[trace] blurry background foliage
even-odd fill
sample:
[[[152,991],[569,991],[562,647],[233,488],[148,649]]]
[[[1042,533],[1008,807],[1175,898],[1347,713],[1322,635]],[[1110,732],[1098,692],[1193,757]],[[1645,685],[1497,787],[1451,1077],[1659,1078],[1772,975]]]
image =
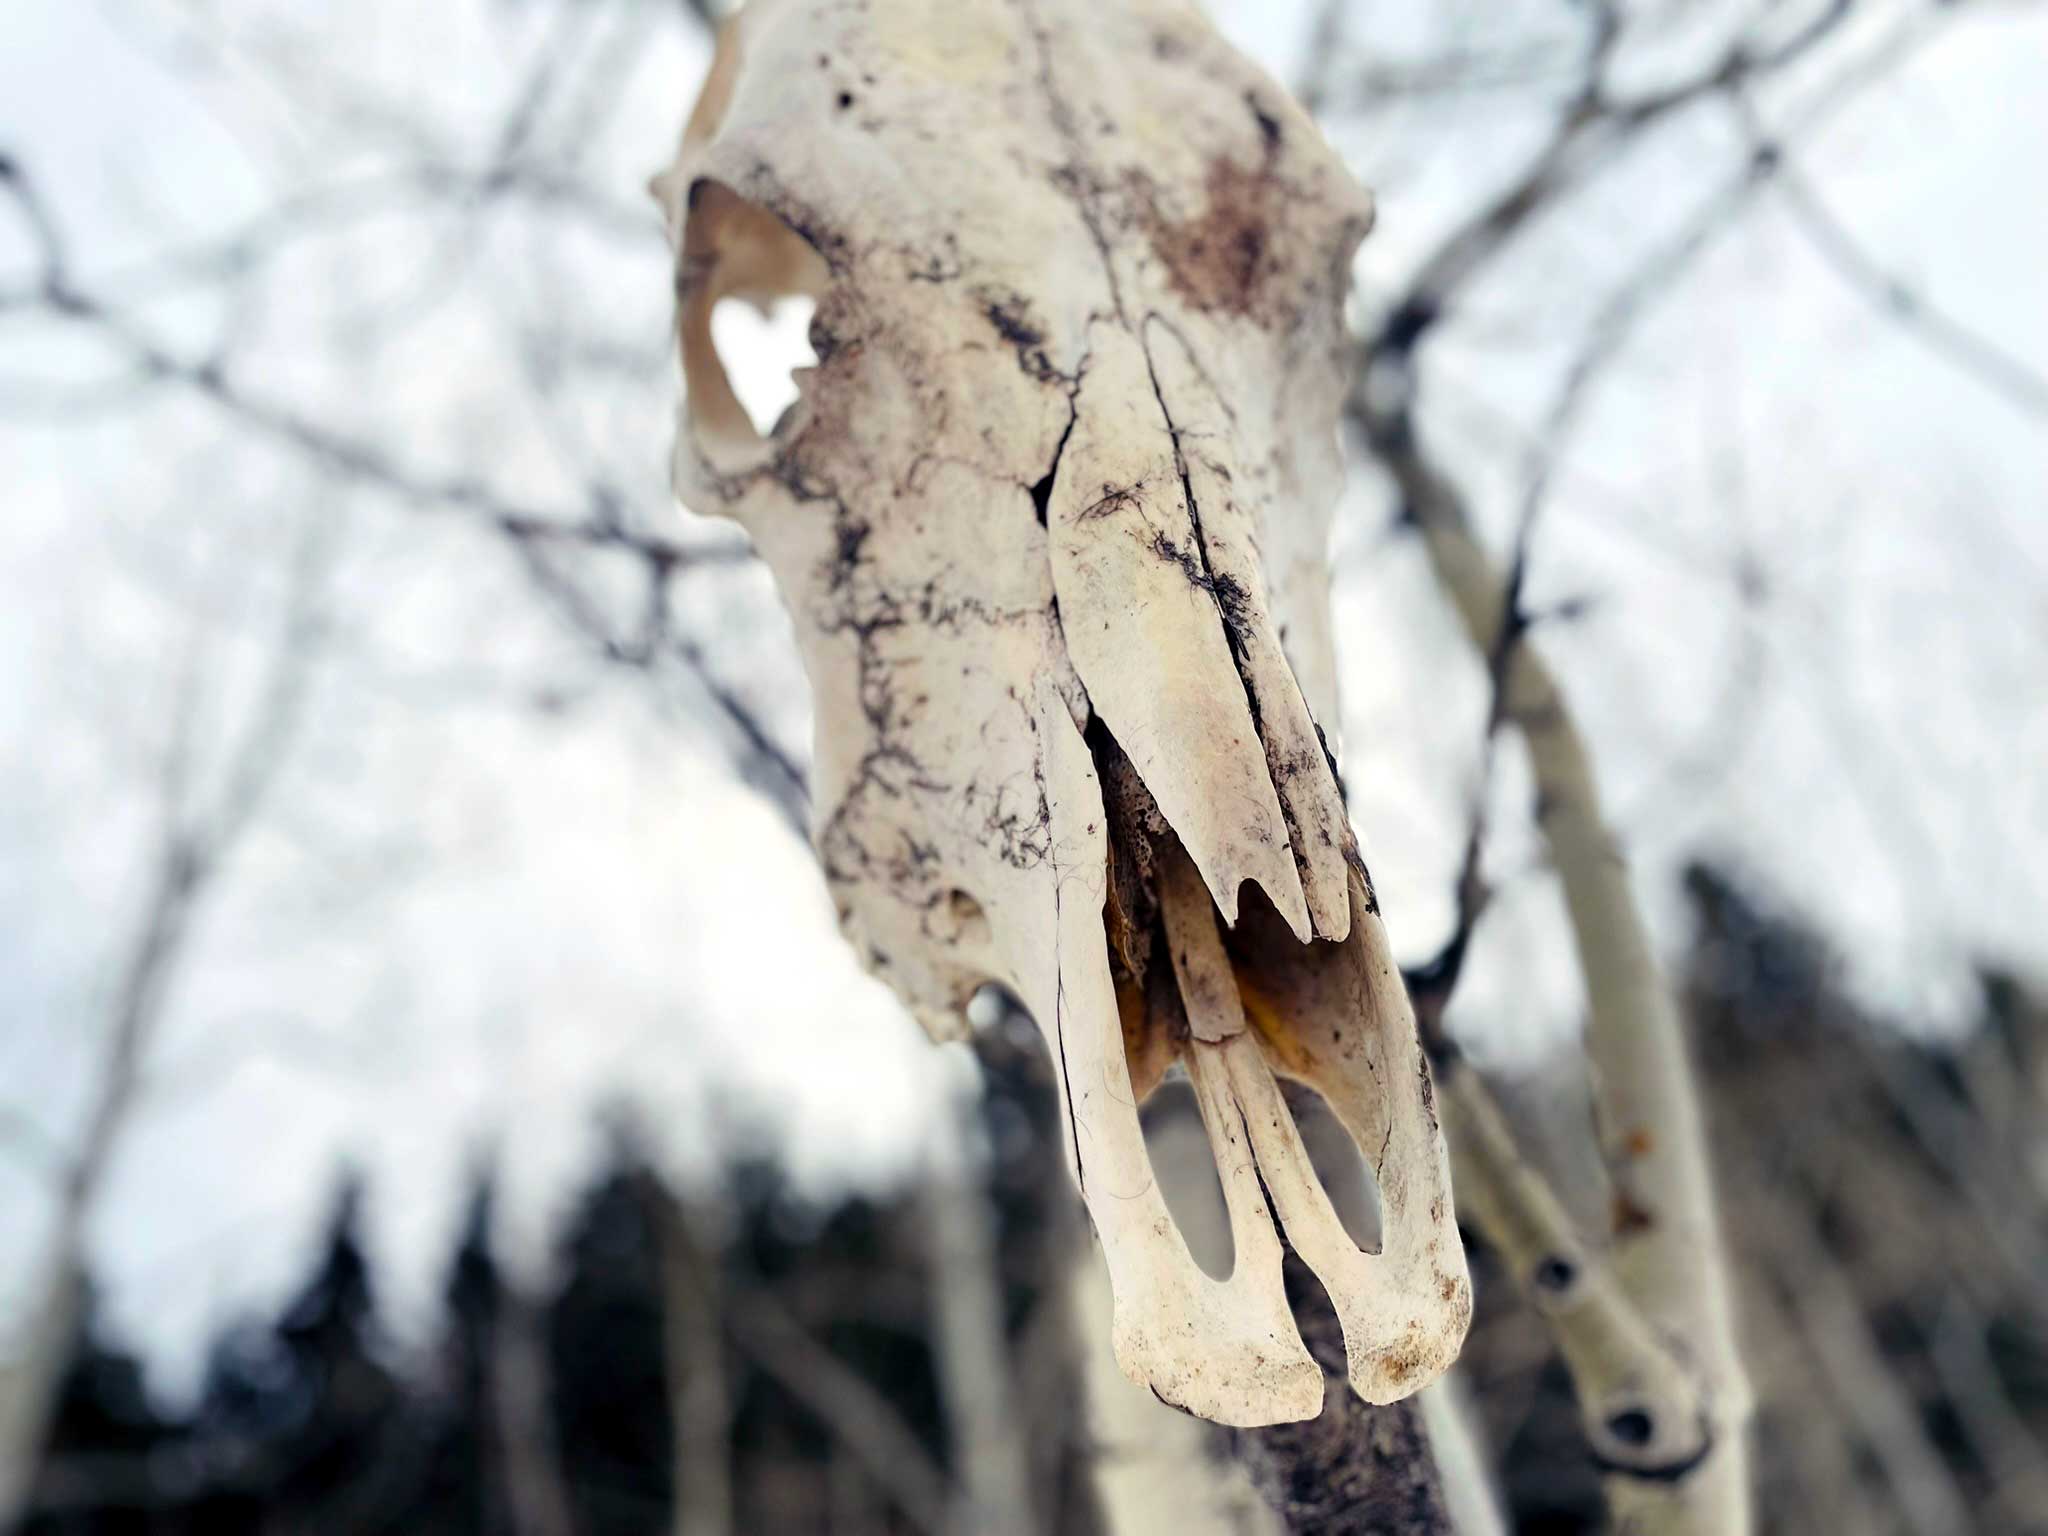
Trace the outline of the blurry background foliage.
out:
[[[934,1052],[843,950],[803,839],[808,713],[783,614],[736,532],[677,511],[663,484],[675,402],[669,258],[643,182],[665,157],[710,55],[706,16],[678,0],[13,0],[0,75],[0,941],[0,1399],[41,1374],[59,1394],[16,1501],[28,1531],[635,1531],[936,1531],[961,1473],[936,1294],[989,1285],[1041,1531],[1094,1531],[1076,1355],[1056,1278],[1077,1237],[1030,1029],[995,1016],[980,1053]],[[1214,7],[1224,29],[1304,97],[1381,206],[1355,275],[1365,371],[1459,483],[1580,715],[1693,1032],[1738,1273],[1770,1530],[2048,1531],[2048,856],[2048,199],[2040,196],[2048,17],[2036,4],[1891,0],[1249,0]],[[1491,738],[1489,685],[1436,594],[1385,466],[1362,440],[1336,543],[1344,773],[1399,953],[1419,964],[1456,928],[1464,845],[1480,825],[1486,905],[1449,1023],[1571,1182],[1582,999],[1517,744]],[[1520,1530],[1591,1530],[1599,1492],[1546,1338],[1481,1251],[1469,1377]],[[805,317],[720,315],[720,344],[759,411],[787,402]]]

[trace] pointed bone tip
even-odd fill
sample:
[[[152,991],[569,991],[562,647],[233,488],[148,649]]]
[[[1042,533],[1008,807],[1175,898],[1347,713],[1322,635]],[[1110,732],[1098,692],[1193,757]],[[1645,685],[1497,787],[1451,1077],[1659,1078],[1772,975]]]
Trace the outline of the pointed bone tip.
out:
[[[1243,885],[1255,883],[1248,879],[1236,883],[1224,882],[1222,889],[1210,888],[1219,915],[1226,926],[1234,929],[1238,920],[1240,908],[1240,893]]]
[[[1317,936],[1317,926],[1298,878],[1280,882],[1248,874],[1236,882],[1222,881],[1220,889],[1212,886],[1212,895],[1224,924],[1233,929],[1237,926],[1242,908],[1244,888],[1249,887],[1258,890],[1280,916],[1299,943],[1306,945]]]
[[[1329,942],[1341,944],[1349,937],[1354,920],[1347,886],[1331,897],[1318,900],[1312,909],[1316,937]]]
[[[681,163],[676,163],[664,168],[651,176],[647,184],[647,192],[660,209],[671,230],[679,229],[685,209],[684,181],[685,176]]]
[[[1276,907],[1280,910],[1290,929],[1299,943],[1306,945],[1315,938],[1315,925],[1298,883],[1292,888],[1293,902],[1287,906],[1275,901]]]

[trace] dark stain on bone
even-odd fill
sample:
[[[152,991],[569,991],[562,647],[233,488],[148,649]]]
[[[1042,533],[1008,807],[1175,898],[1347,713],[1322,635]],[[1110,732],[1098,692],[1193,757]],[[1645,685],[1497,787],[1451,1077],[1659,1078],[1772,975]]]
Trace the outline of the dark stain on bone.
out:
[[[836,520],[834,551],[828,573],[828,583],[833,591],[842,591],[847,587],[864,557],[865,545],[872,531],[872,525],[863,519],[848,517]]]
[[[1327,735],[1321,723],[1312,721],[1319,747],[1332,780],[1336,785],[1341,803],[1348,806],[1348,790],[1328,741]],[[1284,625],[1280,632],[1280,643],[1285,647],[1287,636]]]
[[[906,276],[910,281],[942,284],[960,278],[964,269],[957,236],[949,230],[940,236],[941,249],[921,252],[906,246]]]
[[[1154,529],[1146,540],[1146,546],[1160,561],[1176,566],[1190,587],[1209,595],[1217,606],[1233,655],[1242,658],[1252,626],[1250,608],[1251,596],[1244,584],[1231,574],[1214,572],[1204,560],[1200,551],[1189,548],[1164,531]],[[1091,508],[1083,516],[1108,514]]]
[[[1101,487],[1101,494],[1074,514],[1074,523],[1085,523],[1108,518],[1126,509],[1141,509],[1142,503],[1139,493],[1143,488],[1143,481],[1122,487],[1105,482]]]
[[[1282,146],[1284,135],[1279,119],[1264,109],[1254,93],[1247,91],[1245,101],[1259,130],[1266,153],[1269,158],[1277,154]]]
[[[843,277],[850,268],[853,253],[850,241],[833,228],[821,212],[787,186],[767,160],[755,160],[736,190],[777,217],[818,253],[834,276]]]
[[[816,360],[816,365],[822,368],[842,349],[843,340],[821,304],[814,312],[807,333],[807,339]]]
[[[1027,302],[1019,295],[1010,295],[983,299],[982,313],[1003,340],[1015,350],[1020,367],[1029,376],[1042,383],[1067,382],[1068,378],[1052,361],[1046,349],[1046,335],[1031,315]]]
[[[1612,1196],[1610,1220],[1613,1234],[1618,1237],[1631,1237],[1638,1236],[1656,1227],[1655,1219],[1651,1212],[1633,1199],[1627,1191],[1617,1189]]]
[[[1250,593],[1238,579],[1226,572],[1212,573],[1209,588],[1221,614],[1227,637],[1235,655],[1244,656],[1252,630]]]

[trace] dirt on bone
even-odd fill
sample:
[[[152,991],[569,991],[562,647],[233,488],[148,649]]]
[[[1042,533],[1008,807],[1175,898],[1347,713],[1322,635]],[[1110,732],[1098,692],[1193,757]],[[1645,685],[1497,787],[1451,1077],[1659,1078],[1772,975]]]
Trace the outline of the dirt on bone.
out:
[[[1132,1087],[1142,1103],[1193,1039],[1215,1039],[1250,1025],[1278,1070],[1294,1075],[1314,1072],[1321,1063],[1318,1046],[1289,1027],[1289,1014],[1298,1007],[1354,1006],[1362,1000],[1334,991],[1327,977],[1343,946],[1317,941],[1302,946],[1255,885],[1241,893],[1239,922],[1233,929],[1223,926],[1182,845],[1127,756],[1098,716],[1085,731],[1102,789],[1109,830],[1109,876],[1105,912],[1110,958]],[[1188,957],[1176,950],[1167,914],[1171,885],[1180,887],[1180,928],[1199,932],[1198,908],[1212,926],[1214,951],[1190,972]],[[1326,1032],[1341,1046],[1351,1032],[1340,1022]]]
[[[1158,889],[1158,852],[1174,836],[1134,767],[1098,717],[1090,721],[1084,735],[1094,758],[1108,823],[1109,875],[1105,904],[1105,926],[1128,1071],[1134,1095],[1142,1102],[1158,1086],[1188,1037],[1188,1021],[1174,979],[1161,928]]]
[[[1142,989],[1146,981],[1158,911],[1155,850],[1172,835],[1151,794],[1099,716],[1090,721],[1085,736],[1093,754],[1109,826],[1110,874],[1106,916],[1113,967]]]

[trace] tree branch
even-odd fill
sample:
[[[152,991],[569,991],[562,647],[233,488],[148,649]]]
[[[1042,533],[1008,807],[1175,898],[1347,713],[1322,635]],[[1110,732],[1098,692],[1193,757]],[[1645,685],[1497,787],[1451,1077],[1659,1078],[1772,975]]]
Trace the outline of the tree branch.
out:
[[[908,1519],[924,1536],[945,1536],[953,1499],[948,1480],[889,1402],[783,1310],[764,1287],[730,1297],[725,1316],[737,1342],[779,1385],[821,1421],[850,1451]]]

